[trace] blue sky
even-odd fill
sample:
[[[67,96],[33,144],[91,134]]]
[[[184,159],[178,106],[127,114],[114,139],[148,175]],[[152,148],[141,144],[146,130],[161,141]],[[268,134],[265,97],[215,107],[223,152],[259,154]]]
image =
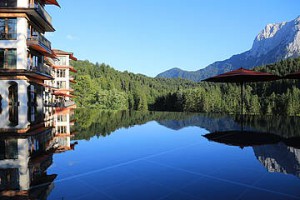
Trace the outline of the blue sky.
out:
[[[233,55],[250,49],[255,36],[269,23],[289,21],[300,15],[300,0],[84,0],[58,0],[62,8],[47,6],[47,10],[52,16],[56,32],[47,34],[47,38],[52,42],[52,47],[73,52],[79,59],[108,64],[118,70],[144,74],[153,77],[159,73],[174,67],[178,67],[187,70],[197,70],[217,61],[226,59]]]

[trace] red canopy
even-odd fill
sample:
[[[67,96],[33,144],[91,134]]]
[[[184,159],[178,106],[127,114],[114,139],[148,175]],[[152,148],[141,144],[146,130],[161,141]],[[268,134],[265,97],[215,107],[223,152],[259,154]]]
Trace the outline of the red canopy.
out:
[[[60,7],[59,2],[58,4],[57,0],[45,0],[45,4],[48,4],[55,5],[59,7]]]
[[[240,83],[241,87],[241,114],[243,114],[243,84],[246,82],[255,82],[272,81],[280,79],[280,77],[279,76],[268,73],[262,72],[258,72],[241,68],[236,70],[235,70],[222,74],[203,80],[203,81],[212,82],[216,82],[235,83]]]
[[[284,78],[289,79],[300,79],[300,71],[297,72],[293,73],[292,73],[285,76]]]
[[[241,68],[236,70],[235,70],[222,74],[203,80],[203,81],[212,82],[221,82],[238,83],[251,82],[255,82],[272,81],[280,79],[280,77],[279,76],[268,73],[262,72],[258,72]]]

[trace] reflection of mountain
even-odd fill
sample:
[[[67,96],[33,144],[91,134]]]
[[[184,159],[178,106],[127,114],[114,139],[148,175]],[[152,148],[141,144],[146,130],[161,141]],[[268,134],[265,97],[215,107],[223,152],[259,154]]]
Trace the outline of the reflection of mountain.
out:
[[[218,131],[233,130],[237,129],[238,130],[240,129],[240,125],[238,124],[233,116],[217,114],[197,114],[196,116],[192,116],[188,118],[184,119],[176,120],[159,120],[158,122],[159,124],[174,130],[178,130],[186,127],[195,126],[206,129],[207,130],[211,132]]]
[[[286,174],[292,174],[300,178],[300,149],[296,149],[292,147],[289,147],[281,143],[278,144],[271,145],[257,146],[253,147],[254,152],[256,157],[269,172],[278,172]]]

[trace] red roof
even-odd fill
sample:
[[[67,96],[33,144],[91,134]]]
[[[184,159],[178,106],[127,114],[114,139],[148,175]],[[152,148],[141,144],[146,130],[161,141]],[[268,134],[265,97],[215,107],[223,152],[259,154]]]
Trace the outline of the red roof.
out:
[[[69,58],[75,61],[77,61],[77,60],[76,56],[75,58],[72,52],[68,52],[56,49],[54,49],[52,50],[56,53],[54,54],[61,55],[68,55],[71,57]]]

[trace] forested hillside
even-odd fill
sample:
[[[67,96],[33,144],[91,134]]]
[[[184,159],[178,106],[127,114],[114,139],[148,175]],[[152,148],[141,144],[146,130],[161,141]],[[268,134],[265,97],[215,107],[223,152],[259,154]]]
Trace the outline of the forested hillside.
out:
[[[95,107],[100,109],[123,110],[129,109],[140,110],[175,111],[203,112],[232,113],[240,112],[240,87],[235,84],[205,83],[206,82],[196,83],[180,79],[149,78],[143,75],[126,72],[120,72],[104,64],[93,64],[87,61],[80,61],[72,63],[78,71],[76,78],[77,83],[73,86],[76,92],[76,102],[79,107]],[[250,83],[245,85],[244,104],[244,112],[251,114],[277,114],[296,115],[300,114],[300,106],[299,102],[300,96],[300,86],[298,80],[278,80],[280,81],[261,83]],[[255,70],[269,72],[283,76],[289,73],[300,70],[300,58],[295,59],[289,59],[270,65],[255,68]]]
[[[140,110],[148,110],[156,101],[156,99],[162,96],[166,96],[170,93],[174,93],[179,90],[196,87],[198,84],[190,81],[179,79],[167,79],[161,78],[155,79],[139,74],[135,74],[127,72],[120,72],[104,64],[93,64],[88,61],[79,61],[71,63],[78,72],[75,74],[76,82],[73,86],[75,90],[76,102],[79,107],[96,107],[100,109],[123,110],[127,109]],[[175,109],[176,105],[173,105],[172,109]]]
[[[244,100],[244,113],[251,114],[270,114],[293,115],[300,115],[300,106],[299,102],[300,96],[300,85],[298,80],[283,80],[285,79],[272,82],[254,83],[249,83],[245,85]],[[240,88],[238,85],[229,83],[224,84],[216,83],[206,84],[202,83],[199,87],[180,91],[173,94],[174,98],[181,97],[183,104],[183,111],[204,112],[218,112],[235,113],[240,112]],[[300,70],[300,58],[295,59],[290,59],[269,65],[255,68],[255,70],[260,71],[268,72],[282,76],[286,75],[286,74]],[[164,101],[165,104],[171,104],[175,102]]]

